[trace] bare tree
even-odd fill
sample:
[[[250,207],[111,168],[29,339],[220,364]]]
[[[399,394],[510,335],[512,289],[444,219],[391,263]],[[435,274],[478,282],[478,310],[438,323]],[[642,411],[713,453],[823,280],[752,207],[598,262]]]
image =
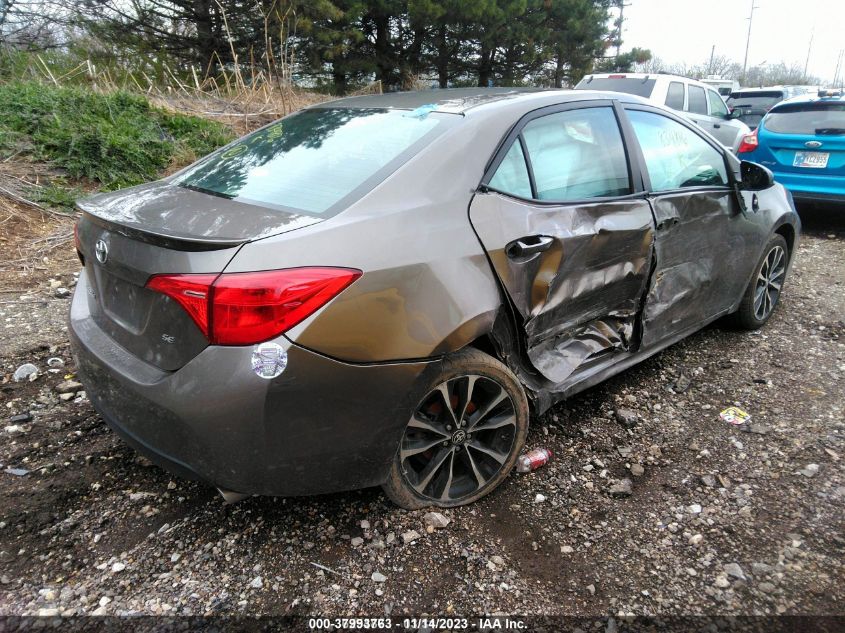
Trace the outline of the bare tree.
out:
[[[0,44],[20,48],[41,50],[60,46],[65,40],[68,12],[60,2],[50,0],[0,0]]]

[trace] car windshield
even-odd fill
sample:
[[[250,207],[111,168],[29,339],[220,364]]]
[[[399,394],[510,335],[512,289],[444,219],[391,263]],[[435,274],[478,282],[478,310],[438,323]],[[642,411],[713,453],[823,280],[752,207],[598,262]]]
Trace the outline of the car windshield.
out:
[[[845,135],[845,103],[840,102],[834,103],[815,102],[809,103],[784,105],[770,112],[764,123],[765,129],[772,132],[785,134],[816,135]]]
[[[619,76],[620,77],[593,77],[591,81],[589,78],[582,79],[576,87],[576,89],[589,90],[613,91],[631,94],[643,97],[650,97],[655,84],[655,79],[649,79]]]
[[[782,91],[768,91],[740,92],[733,92],[727,101],[728,108],[748,108],[765,111],[783,99],[784,95]]]
[[[454,115],[431,112],[432,106],[424,106],[412,111],[377,109],[320,108],[303,110],[262,129],[211,155],[188,169],[174,180],[177,185],[207,193],[267,207],[327,216],[342,209],[348,203],[371,189],[457,119]]]

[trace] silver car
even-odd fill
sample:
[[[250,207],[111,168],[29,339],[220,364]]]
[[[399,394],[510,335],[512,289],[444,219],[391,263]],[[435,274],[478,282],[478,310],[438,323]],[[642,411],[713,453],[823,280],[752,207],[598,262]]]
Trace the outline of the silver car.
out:
[[[620,74],[599,74],[587,75],[577,84],[576,89],[591,90],[604,90],[634,94],[681,112],[715,138],[723,145],[736,153],[744,136],[750,133],[749,127],[739,119],[740,113],[731,113],[720,95],[712,86],[685,77],[663,74],[618,73]]]
[[[230,498],[244,494],[305,495],[380,485],[402,507],[457,506],[491,492],[511,471],[525,443],[530,416],[660,351],[715,319],[729,315],[744,328],[760,328],[775,310],[799,235],[799,221],[789,198],[767,169],[737,159],[686,119],[638,97],[597,92],[470,89],[355,97],[309,107],[237,141],[165,180],[81,200],[76,246],[84,266],[72,301],[69,332],[80,375],[93,404],[118,435],[165,468],[214,484]]]

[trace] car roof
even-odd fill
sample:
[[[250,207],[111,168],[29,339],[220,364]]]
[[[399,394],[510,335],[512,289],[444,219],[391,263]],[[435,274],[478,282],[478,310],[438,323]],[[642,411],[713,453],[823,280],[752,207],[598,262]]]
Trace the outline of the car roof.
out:
[[[563,89],[521,88],[474,88],[436,89],[408,92],[398,92],[353,96],[312,105],[307,109],[336,108],[382,108],[407,110],[424,109],[428,111],[463,114],[474,108],[508,104],[523,102],[527,105],[533,103],[545,104],[552,97],[559,97],[553,101],[561,103],[598,99],[615,99],[627,102],[648,103],[648,101],[629,94],[604,91],[564,90]]]
[[[581,81],[590,78],[620,78],[643,79],[664,79],[668,81],[682,81],[700,85],[704,82],[689,77],[662,72],[652,73],[620,72],[616,73],[592,73],[584,76]],[[730,81],[728,80],[720,80],[723,81]]]
[[[773,107],[773,109],[788,105],[805,103],[828,102],[845,102],[845,93],[828,96],[820,96],[817,94],[803,94],[795,96],[780,102]]]

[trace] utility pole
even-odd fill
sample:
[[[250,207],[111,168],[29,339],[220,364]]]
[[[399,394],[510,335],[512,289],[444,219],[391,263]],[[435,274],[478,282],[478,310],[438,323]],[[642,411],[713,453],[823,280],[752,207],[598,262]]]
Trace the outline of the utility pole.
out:
[[[841,49],[839,54],[832,85],[831,87],[836,87],[837,83],[840,83],[840,72],[842,67],[843,55],[845,53],[845,49]]]
[[[713,68],[713,64],[715,49],[715,44],[713,44],[711,49],[711,53],[710,60],[708,66],[708,71],[707,73],[708,77],[713,74],[712,66]]]
[[[807,78],[808,68],[812,47],[814,36],[814,28],[813,28],[809,42],[807,56],[804,69],[803,75],[803,79],[806,84]]]
[[[749,21],[745,54],[743,68],[743,82],[745,81],[747,69],[748,55],[750,43],[750,39],[753,19],[754,11],[758,7],[754,4],[755,0],[751,0],[751,9],[750,14],[748,20]]]

